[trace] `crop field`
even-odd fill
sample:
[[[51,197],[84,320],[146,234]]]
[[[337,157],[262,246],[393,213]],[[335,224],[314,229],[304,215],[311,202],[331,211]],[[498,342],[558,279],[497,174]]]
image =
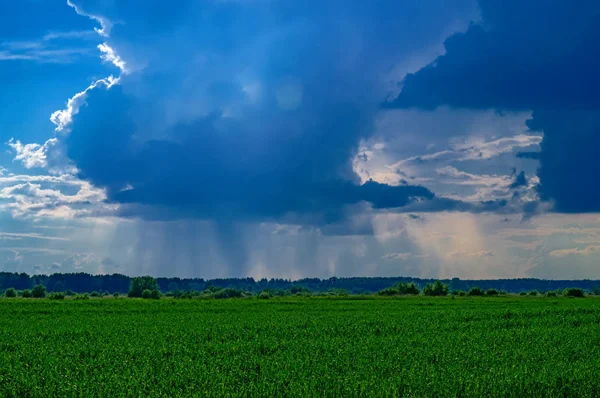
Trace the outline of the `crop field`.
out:
[[[311,298],[200,300],[102,298],[88,300],[0,299],[0,397],[60,397],[295,396],[299,397],[320,396],[566,396],[589,397],[600,396],[600,299],[539,298],[510,296],[493,298],[442,297],[376,298]]]

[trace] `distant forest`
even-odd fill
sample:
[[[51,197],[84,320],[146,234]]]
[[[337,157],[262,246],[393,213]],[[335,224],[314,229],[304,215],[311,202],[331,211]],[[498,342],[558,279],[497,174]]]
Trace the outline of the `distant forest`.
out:
[[[163,293],[175,289],[183,291],[202,291],[210,287],[231,288],[257,293],[267,289],[273,290],[278,289],[288,290],[294,287],[303,287],[315,292],[344,289],[353,294],[374,293],[400,282],[413,282],[422,287],[428,283],[432,283],[437,279],[426,279],[406,277],[360,277],[340,278],[334,277],[326,279],[308,278],[298,280],[241,278],[211,279],[207,280],[200,278],[189,279],[160,277],[156,279]],[[30,275],[23,273],[0,272],[0,292],[12,287],[18,290],[30,289],[39,284],[44,285],[49,292],[61,292],[69,290],[79,293],[92,292],[128,293],[132,277],[120,274],[104,275],[93,275],[85,273],[60,273],[49,275]],[[450,290],[460,290],[467,291],[473,287],[479,287],[485,290],[494,289],[515,293],[535,290],[542,292],[560,290],[573,287],[591,291],[600,286],[600,280],[550,280],[527,278],[519,279],[472,280],[454,279],[440,279],[449,285]]]

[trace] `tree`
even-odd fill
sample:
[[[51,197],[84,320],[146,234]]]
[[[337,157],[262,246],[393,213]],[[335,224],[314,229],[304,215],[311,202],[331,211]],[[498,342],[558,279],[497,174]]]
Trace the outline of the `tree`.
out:
[[[575,297],[582,298],[584,297],[584,293],[583,289],[575,288],[569,288],[565,290],[564,295],[564,296],[569,297]]]
[[[31,298],[32,296],[32,291],[28,289],[27,289],[22,292],[22,297],[25,298]]]
[[[154,290],[160,290],[159,286],[155,278],[148,276],[143,276],[141,277],[136,277],[131,280],[130,286],[128,294],[129,297],[143,297],[143,292],[147,289],[150,293]]]
[[[5,296],[8,298],[13,298],[17,296],[17,293],[15,289],[11,287],[12,288],[8,288],[5,292]]]
[[[146,299],[150,299],[152,295],[152,291],[148,289],[144,289],[142,292],[142,298]]]
[[[497,290],[492,288],[491,288],[487,290],[486,293],[487,296],[497,296],[499,294]]]
[[[437,280],[433,285],[429,283],[428,282],[423,290],[423,294],[427,296],[446,296],[448,293],[449,287],[448,285],[441,282],[441,281]]]
[[[34,287],[31,292],[33,298],[42,298],[46,296],[46,288],[44,285],[40,284],[39,284],[35,286]]]
[[[151,298],[154,299],[160,299],[161,295],[160,291],[157,289],[155,289],[151,291]]]
[[[484,296],[484,292],[481,288],[477,287],[473,287],[468,291],[467,295],[470,296]]]

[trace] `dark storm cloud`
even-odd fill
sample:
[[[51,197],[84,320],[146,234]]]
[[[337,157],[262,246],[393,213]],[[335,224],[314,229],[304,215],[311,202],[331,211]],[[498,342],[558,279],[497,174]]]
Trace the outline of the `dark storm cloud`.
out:
[[[173,7],[164,2],[149,1],[142,7],[130,7],[125,3],[89,1],[77,1],[82,12],[115,21],[108,40],[133,72],[109,91],[97,90],[88,93],[87,106],[77,114],[66,142],[67,152],[85,178],[107,189],[109,200],[122,204],[122,214],[154,219],[195,217],[234,220],[280,218],[290,213],[315,215],[314,222],[331,222],[343,217],[345,206],[368,201],[375,209],[403,207],[416,201],[430,201],[435,195],[423,186],[391,186],[371,181],[360,186],[351,166],[360,139],[372,133],[374,117],[387,90],[386,74],[407,53],[435,43],[445,29],[449,15],[471,14],[471,1],[455,2],[451,7],[442,1],[376,2],[289,2],[285,1],[247,2],[204,2],[184,1]]]
[[[539,191],[542,199],[553,201],[556,210],[567,212],[600,211],[600,186],[591,182],[600,172],[600,164],[596,155],[600,142],[600,83],[600,52],[600,2],[594,1],[571,2],[562,0],[541,1],[493,0],[481,0],[482,25],[471,25],[467,32],[449,37],[445,42],[446,54],[417,72],[406,76],[401,94],[387,106],[409,108],[435,109],[443,104],[458,108],[513,110],[533,110],[533,118],[529,123],[530,129],[544,132],[544,140],[541,145],[539,177],[541,181]],[[531,158],[539,155],[520,155]]]

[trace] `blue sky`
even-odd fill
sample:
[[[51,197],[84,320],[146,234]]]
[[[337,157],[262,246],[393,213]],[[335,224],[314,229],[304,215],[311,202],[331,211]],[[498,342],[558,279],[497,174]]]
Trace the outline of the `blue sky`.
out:
[[[389,1],[349,3],[345,1],[223,0],[134,3],[111,0],[24,0],[3,5],[0,15],[0,124],[4,149],[0,154],[0,266],[3,270],[34,273],[71,272],[146,274],[189,277],[252,276],[256,277],[363,276],[598,278],[600,188],[594,183],[600,167],[596,158],[600,103],[597,99],[600,31],[596,23],[600,8],[594,1],[579,2],[576,8],[565,1]]]

